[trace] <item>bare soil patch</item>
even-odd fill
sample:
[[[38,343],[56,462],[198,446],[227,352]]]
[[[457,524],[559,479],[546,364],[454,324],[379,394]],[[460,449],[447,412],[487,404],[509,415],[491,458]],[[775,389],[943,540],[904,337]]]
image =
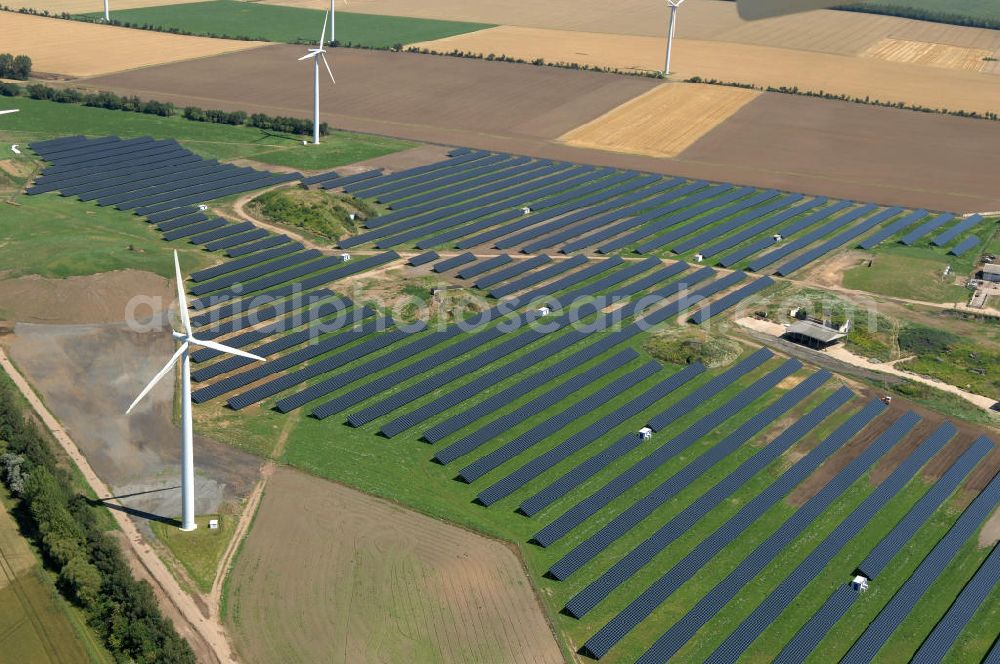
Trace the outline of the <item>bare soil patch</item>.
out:
[[[319,478],[281,467],[272,476],[251,529],[228,581],[230,630],[242,659],[247,662],[302,661],[349,662],[396,662],[559,663],[563,659],[516,555],[504,545]]]
[[[91,0],[18,0],[13,6],[19,8],[23,7],[43,11],[47,11],[51,14],[69,13],[74,14],[93,12],[102,10],[100,3],[96,3]],[[113,0],[110,6],[111,15],[113,20],[115,11],[120,10],[167,5],[184,4],[201,1],[203,0]]]
[[[708,85],[680,85],[667,83],[628,102],[608,113],[563,135],[559,140],[570,145],[660,157],[675,157],[761,94],[751,90]]]
[[[0,11],[0,34],[4,35],[3,48],[5,52],[28,55],[32,58],[34,71],[71,77],[93,76],[154,65],[258,48],[263,42],[229,40],[187,36],[124,28]],[[95,3],[90,9],[98,8]]]
[[[173,303],[174,291],[171,282],[157,274],[136,270],[122,270],[94,275],[54,279],[31,275],[0,281],[0,317],[26,323],[57,324],[89,324],[124,322],[132,302],[136,316],[147,320]],[[132,300],[141,293],[144,305]]]
[[[887,61],[922,65],[950,69],[979,72],[983,71],[989,62],[985,59],[994,56],[995,50],[982,49],[901,39],[883,38],[861,53],[862,57],[878,59]]]

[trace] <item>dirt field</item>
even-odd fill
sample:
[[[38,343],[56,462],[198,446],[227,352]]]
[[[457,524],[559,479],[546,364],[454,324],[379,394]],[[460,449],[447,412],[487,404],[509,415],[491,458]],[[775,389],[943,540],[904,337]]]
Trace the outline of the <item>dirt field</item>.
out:
[[[563,135],[559,140],[570,145],[658,157],[675,157],[757,97],[761,93],[745,89],[706,85],[679,85],[667,83],[630,101],[602,116]]]
[[[348,50],[333,53],[341,68],[336,100],[325,104],[324,119],[339,127],[424,141],[738,183],[890,204],[962,212],[1000,209],[1000,195],[990,174],[1000,147],[1000,123],[981,121],[776,94],[762,94],[675,159],[656,158],[565,146],[554,139],[659,85],[650,79],[433,56]],[[176,103],[308,117],[311,107],[309,68],[290,70],[283,64],[299,54],[295,47],[274,46],[254,51],[202,60],[197,68],[176,64],[91,79],[87,85]],[[259,82],[253,88],[235,83],[245,76]]]
[[[16,8],[29,8],[41,11],[47,11],[52,14],[60,14],[64,12],[74,14],[103,11],[102,4],[93,0],[14,0],[9,6]],[[168,5],[185,4],[204,0],[110,0],[110,12],[113,20],[116,9],[119,10]]]
[[[238,557],[229,580],[229,623],[241,660],[248,662],[298,661],[351,662],[561,663],[563,659],[516,556],[506,546],[341,486],[285,468],[278,468],[268,487],[250,533]]]
[[[176,35],[93,24],[0,11],[0,34],[4,34],[3,51],[29,55],[32,59],[34,73],[74,77],[93,76],[154,65],[258,48],[262,43],[258,42],[227,40]]]
[[[806,91],[824,91],[856,97],[866,97],[929,107],[1000,112],[1000,84],[989,74],[959,69],[920,66],[904,61],[894,61],[807,50],[794,50],[768,45],[723,42],[705,39],[679,39],[675,42],[672,66],[676,79],[687,79],[694,76],[766,87],[795,86]],[[610,36],[600,33],[558,31],[527,28],[495,28],[415,45],[439,52],[455,50],[484,54],[502,54],[529,61],[540,57],[549,62],[571,62],[618,69],[662,70],[664,50],[662,38]]]
[[[32,275],[0,281],[0,318],[27,323],[54,324],[87,324],[110,323],[122,321],[134,293],[142,293],[168,305],[174,298],[174,288],[168,280],[153,273],[135,270],[124,270],[92,276],[50,279]],[[136,313],[147,318],[154,313],[150,307],[144,306],[141,311],[136,307]]]
[[[863,52],[860,56],[894,62],[916,64],[951,69],[980,72],[985,70],[990,58],[994,56],[995,51],[957,46],[889,38],[883,38]]]

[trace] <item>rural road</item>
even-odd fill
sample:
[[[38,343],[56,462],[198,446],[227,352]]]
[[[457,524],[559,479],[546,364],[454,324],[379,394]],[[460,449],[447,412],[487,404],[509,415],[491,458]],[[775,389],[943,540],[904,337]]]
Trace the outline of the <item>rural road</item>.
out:
[[[131,558],[138,562],[156,587],[157,595],[165,598],[170,602],[175,625],[179,633],[188,640],[200,662],[213,661],[220,664],[237,660],[222,626],[215,616],[205,616],[192,597],[183,591],[164,564],[145,540],[125,512],[111,508],[110,513],[114,517],[130,548]],[[74,442],[32,389],[27,381],[13,365],[4,351],[0,347],[0,367],[6,372],[37,414],[45,426],[76,465],[97,497],[108,501],[113,494],[91,467]],[[184,624],[177,624],[177,616],[184,620]]]

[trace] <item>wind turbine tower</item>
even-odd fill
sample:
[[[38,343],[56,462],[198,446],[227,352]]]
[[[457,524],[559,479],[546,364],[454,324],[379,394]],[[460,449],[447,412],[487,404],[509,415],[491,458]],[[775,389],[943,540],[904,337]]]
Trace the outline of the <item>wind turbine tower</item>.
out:
[[[163,377],[174,370],[177,363],[181,361],[181,464],[182,520],[181,531],[192,531],[198,527],[195,520],[194,497],[193,434],[190,365],[190,347],[194,345],[261,361],[265,358],[215,342],[195,338],[191,328],[177,252],[175,250],[174,257],[179,309],[183,330],[180,332],[172,331],[172,336],[182,344],[167,363],[146,386],[125,412],[129,414]]]
[[[302,61],[311,58],[314,60],[314,111],[313,144],[319,144],[320,126],[319,106],[320,74],[320,59],[328,72],[332,82],[336,83],[331,69],[325,57],[324,40],[325,42],[325,33],[329,16],[329,11],[328,15],[324,17],[323,29],[317,48],[309,48],[306,55],[297,60]]]
[[[668,76],[671,72],[671,64],[672,44],[674,39],[676,22],[676,16],[677,10],[684,0],[666,0],[670,10],[669,25],[667,35],[665,65],[663,75]]]
[[[106,23],[110,23],[109,10],[109,0],[104,0],[104,19]]]

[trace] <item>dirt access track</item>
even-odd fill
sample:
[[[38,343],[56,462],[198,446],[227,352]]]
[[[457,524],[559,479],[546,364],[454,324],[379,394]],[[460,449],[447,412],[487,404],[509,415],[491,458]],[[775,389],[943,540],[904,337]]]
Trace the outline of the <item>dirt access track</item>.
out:
[[[252,527],[229,577],[228,625],[241,660],[248,663],[287,661],[351,663],[425,662],[495,664],[559,664],[564,660],[517,557],[505,545],[327,481],[280,466],[270,481]]]
[[[1000,209],[1000,192],[990,177],[1000,145],[1000,123],[776,94],[762,94],[672,160],[559,145],[557,138],[661,84],[654,79],[429,55],[338,49],[331,52],[338,71],[338,86],[323,90],[323,119],[336,127],[424,141],[641,170],[896,205],[962,212]],[[308,117],[312,107],[311,68],[293,66],[301,47],[278,45],[200,60],[197,67],[180,63],[88,79],[83,85],[186,105]]]

